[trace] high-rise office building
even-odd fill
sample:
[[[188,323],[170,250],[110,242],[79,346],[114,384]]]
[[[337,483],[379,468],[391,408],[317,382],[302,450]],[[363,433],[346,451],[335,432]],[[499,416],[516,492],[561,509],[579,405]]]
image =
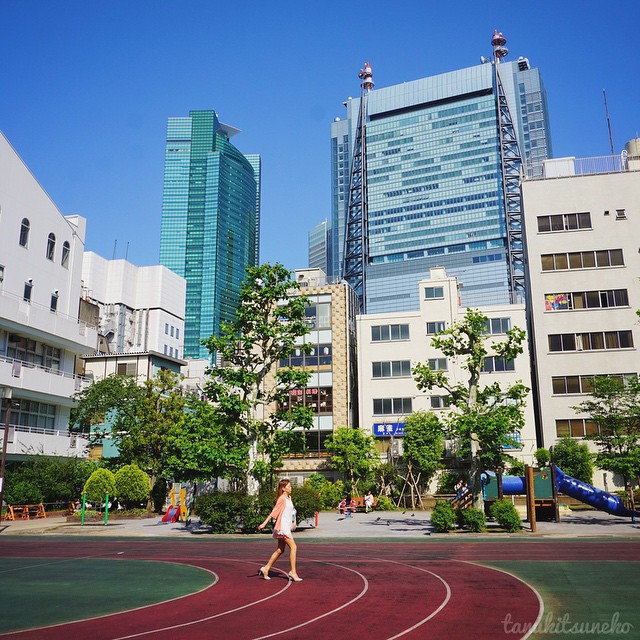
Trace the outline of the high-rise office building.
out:
[[[428,276],[431,267],[442,266],[462,283],[461,297],[464,306],[507,303],[510,299],[507,224],[502,187],[500,140],[500,106],[494,86],[494,64],[488,63],[371,91],[366,98],[366,151],[368,211],[368,253],[366,267],[366,313],[419,309],[417,281]],[[540,167],[543,160],[552,155],[545,93],[538,69],[532,69],[524,57],[516,61],[499,63],[500,77],[521,156],[528,169]],[[346,100],[346,119],[337,119],[331,124],[332,160],[332,211],[329,274],[341,275],[344,252],[345,222],[347,218],[352,155],[358,128],[360,97]]]
[[[329,259],[328,246],[328,242],[330,237],[328,220],[324,220],[308,233],[308,267],[321,269],[326,273]]]
[[[240,131],[220,122],[214,110],[190,112],[188,117],[169,118],[167,134],[160,247],[160,263],[187,280],[184,341],[184,358],[205,358],[210,356],[200,341],[218,332],[221,322],[234,320],[241,285],[247,266],[257,266],[259,258],[260,178],[260,157],[256,155],[243,155],[229,140]]]

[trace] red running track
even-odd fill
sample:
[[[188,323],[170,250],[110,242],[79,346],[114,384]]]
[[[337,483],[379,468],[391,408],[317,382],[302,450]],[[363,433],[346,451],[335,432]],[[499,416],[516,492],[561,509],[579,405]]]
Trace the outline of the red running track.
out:
[[[287,559],[282,560],[271,581],[264,581],[255,574],[273,548],[265,543],[179,542],[162,541],[38,539],[26,541],[14,539],[0,553],[15,557],[113,557],[115,561],[150,559],[194,565],[210,571],[218,577],[212,587],[176,600],[94,619],[0,635],[4,638],[59,640],[86,638],[93,640],[121,640],[132,638],[186,640],[253,640],[268,638],[378,640],[472,637],[476,640],[527,637],[506,633],[503,621],[508,618],[514,628],[529,629],[543,613],[538,593],[514,576],[471,563],[471,561],[515,559],[575,559],[597,555],[598,543],[582,543],[492,544],[401,543],[385,544],[311,544],[300,546],[299,573],[305,578],[301,584],[286,581]],[[640,555],[636,546],[607,542],[606,548],[608,560]]]

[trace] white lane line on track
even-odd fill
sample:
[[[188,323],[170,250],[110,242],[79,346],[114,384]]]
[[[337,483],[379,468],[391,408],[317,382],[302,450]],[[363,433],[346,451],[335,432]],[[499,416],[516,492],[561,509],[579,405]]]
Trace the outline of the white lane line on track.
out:
[[[287,584],[277,592],[269,596],[248,603],[239,607],[218,613],[210,616],[170,626],[154,629],[125,636],[114,638],[111,640],[127,640],[133,638],[141,637],[165,631],[179,629],[215,619],[256,605],[278,596],[287,590],[291,586],[291,582],[287,580]],[[249,562],[246,560],[225,558],[223,559],[232,562]],[[250,564],[256,564],[253,560]]]
[[[427,622],[438,614],[448,603],[451,597],[451,588],[447,581],[437,574],[426,569],[405,563],[389,560],[381,560],[382,562],[386,562],[408,567],[430,574],[439,580],[444,586],[446,590],[446,596],[442,603],[429,615],[412,626],[389,638],[386,640],[393,640],[409,633]]]
[[[539,606],[539,612],[535,621],[527,632],[521,638],[513,640],[525,640],[530,637],[532,633],[534,633],[544,614],[544,602],[539,592],[534,587],[517,576],[503,569],[480,563],[467,561],[456,561],[466,564],[481,566],[488,569],[497,571],[506,574],[522,583],[534,592],[538,600]]]
[[[339,611],[360,599],[368,591],[369,585],[367,578],[362,574],[355,570],[336,563],[322,561],[312,560],[321,564],[335,566],[346,570],[356,574],[361,577],[364,584],[362,591],[358,595],[342,605],[303,623],[266,635],[255,638],[252,640],[263,640],[270,638],[301,628]]]

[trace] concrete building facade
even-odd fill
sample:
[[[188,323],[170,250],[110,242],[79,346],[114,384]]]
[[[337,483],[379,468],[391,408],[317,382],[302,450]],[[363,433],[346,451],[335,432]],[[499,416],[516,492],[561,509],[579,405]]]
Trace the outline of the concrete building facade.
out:
[[[11,397],[15,404],[12,408],[7,453],[8,459],[38,454],[65,456],[85,456],[86,441],[69,433],[69,416],[73,403],[71,396],[88,384],[88,380],[77,374],[79,355],[97,347],[97,328],[79,320],[82,262],[85,234],[85,219],[77,215],[65,216],[58,209],[4,136],[0,133],[0,396]],[[4,430],[5,413],[1,422]]]

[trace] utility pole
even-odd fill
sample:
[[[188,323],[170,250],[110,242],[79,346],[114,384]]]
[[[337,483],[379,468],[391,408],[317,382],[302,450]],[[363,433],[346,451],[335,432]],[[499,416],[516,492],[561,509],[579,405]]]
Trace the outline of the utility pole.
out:
[[[6,462],[6,454],[8,443],[11,414],[11,410],[13,405],[12,394],[12,389],[5,386],[3,395],[2,404],[3,408],[5,408],[5,419],[2,450],[0,461],[0,523],[2,520],[2,508],[4,492],[5,466]]]

